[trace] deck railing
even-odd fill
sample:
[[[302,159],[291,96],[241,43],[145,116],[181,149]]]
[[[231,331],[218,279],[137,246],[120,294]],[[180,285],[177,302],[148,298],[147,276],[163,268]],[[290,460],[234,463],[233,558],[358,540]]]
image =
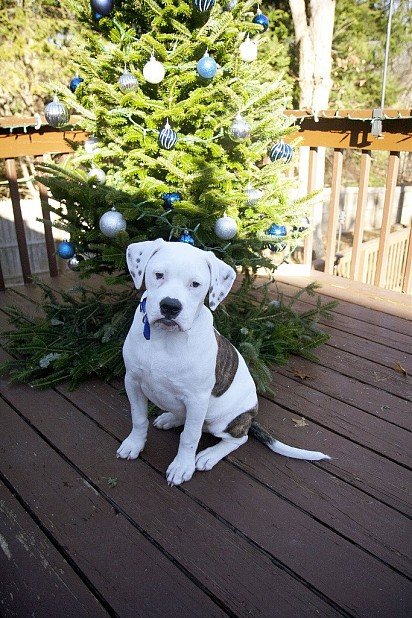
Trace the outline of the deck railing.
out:
[[[380,287],[388,287],[388,282],[398,275],[394,272],[394,264],[401,265],[402,279],[397,289],[407,293],[412,292],[412,243],[409,230],[408,241],[403,243],[403,253],[397,253],[395,258],[389,259],[393,253],[391,235],[391,220],[401,152],[412,152],[412,110],[383,110],[383,134],[376,138],[371,132],[372,110],[342,110],[338,113],[330,110],[315,114],[302,110],[292,110],[285,113],[296,121],[296,133],[289,135],[287,141],[295,141],[297,137],[301,139],[299,147],[309,151],[306,189],[309,194],[323,186],[317,186],[319,160],[325,160],[317,154],[321,148],[333,148],[333,160],[325,258],[325,272],[331,275],[347,276],[354,281],[365,281],[365,257],[366,244],[363,240],[372,151],[387,151],[389,155],[386,179],[385,198],[380,236],[379,240],[375,243],[373,268],[367,269],[367,282]],[[21,209],[19,188],[16,171],[16,157],[33,156],[35,162],[41,162],[46,154],[67,154],[73,151],[71,143],[81,143],[88,137],[84,131],[73,128],[66,130],[56,130],[46,124],[44,118],[11,118],[0,118],[0,159],[5,159],[5,171],[9,187],[14,216],[18,248],[24,283],[30,282],[31,270]],[[360,165],[359,188],[353,238],[353,246],[349,258],[345,259],[340,268],[336,268],[337,236],[344,154],[348,150],[360,151]],[[50,276],[56,276],[58,271],[51,225],[47,191],[43,184],[38,184],[44,222],[44,232]],[[303,267],[310,271],[312,264],[313,234],[309,234],[305,239]],[[0,260],[0,290],[5,287]],[[72,117],[71,121],[75,127],[76,118]]]

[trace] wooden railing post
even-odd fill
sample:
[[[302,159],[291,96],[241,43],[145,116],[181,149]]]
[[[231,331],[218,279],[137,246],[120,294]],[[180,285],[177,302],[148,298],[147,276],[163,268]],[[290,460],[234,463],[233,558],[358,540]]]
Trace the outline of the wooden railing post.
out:
[[[403,283],[402,291],[407,294],[412,294],[412,226],[410,229],[408,248],[406,262],[406,266]]]
[[[363,239],[364,225],[364,216],[367,203],[369,180],[371,161],[371,156],[370,151],[363,150],[361,156],[360,175],[355,224],[352,251],[352,255],[349,278],[356,281],[361,280],[361,248]]]
[[[309,158],[308,181],[307,189],[308,193],[312,193],[316,187],[316,177],[317,155],[317,147],[310,147],[309,154]],[[304,263],[311,266],[312,262],[313,240],[313,229],[312,232],[306,237],[304,245]],[[314,214],[314,205],[309,217],[310,225],[313,226]]]
[[[27,245],[26,237],[22,215],[19,191],[18,187],[15,160],[14,158],[6,158],[5,160],[6,174],[8,181],[14,216],[17,241],[24,283],[30,283],[31,271]]]
[[[334,274],[334,270],[336,247],[336,235],[339,213],[340,194],[342,173],[343,157],[343,149],[336,149],[334,153],[332,174],[331,195],[330,201],[328,225],[326,249],[325,266],[325,272],[328,274]]]
[[[58,276],[58,271],[55,248],[51,224],[50,211],[48,200],[47,188],[42,183],[38,182],[38,188],[41,202],[43,221],[44,219],[44,227],[45,241],[48,260],[50,277]],[[35,161],[39,163],[43,163],[43,157],[40,155],[35,157]]]
[[[386,271],[386,266],[388,254],[389,243],[388,243],[391,225],[391,215],[396,186],[399,167],[399,152],[390,152],[389,159],[386,187],[379,246],[376,271],[375,276],[374,285],[383,287],[385,283]]]

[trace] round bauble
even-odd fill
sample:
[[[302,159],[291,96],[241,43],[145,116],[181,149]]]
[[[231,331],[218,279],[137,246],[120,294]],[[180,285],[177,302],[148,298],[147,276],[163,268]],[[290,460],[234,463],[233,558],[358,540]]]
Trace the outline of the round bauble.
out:
[[[263,31],[267,30],[269,26],[269,19],[264,15],[260,9],[257,9],[257,12],[252,21],[257,24],[258,24],[263,27]]]
[[[285,163],[289,163],[291,161],[293,154],[293,148],[288,144],[281,140],[275,144],[270,148],[269,152],[269,156],[272,162],[281,160]]]
[[[69,120],[69,113],[67,108],[64,104],[60,102],[57,96],[55,96],[52,102],[46,105],[44,110],[44,114],[47,122],[54,128],[59,128],[67,124]]]
[[[84,259],[82,256],[75,254],[73,257],[68,260],[67,264],[69,269],[73,271],[78,271],[80,268],[80,264],[83,260]]]
[[[70,81],[69,88],[73,94],[74,93],[79,85],[84,81],[80,76],[76,76]]]
[[[90,136],[84,143],[84,149],[87,154],[92,154],[96,153],[99,149],[100,144],[98,138],[94,136]]]
[[[171,127],[168,120],[167,120],[165,125],[163,129],[159,132],[158,141],[159,146],[164,149],[169,150],[173,149],[177,142],[178,138],[177,134]]]
[[[113,9],[114,8],[115,0],[91,0],[90,2],[91,10],[103,17],[108,16]]]
[[[239,53],[242,60],[246,62],[254,62],[257,58],[258,49],[256,43],[250,39],[248,34],[245,40],[239,47]]]
[[[164,208],[168,210],[169,209],[173,208],[173,207],[175,203],[180,201],[181,199],[181,194],[177,192],[169,192],[162,195],[162,198],[164,202]]]
[[[73,257],[75,253],[75,248],[74,244],[68,241],[63,241],[58,244],[57,249],[57,253],[61,258],[65,259],[69,259]]]
[[[99,221],[99,227],[101,232],[106,236],[110,238],[114,238],[119,232],[126,230],[126,221],[121,213],[119,212],[114,207],[109,211],[102,215]]]
[[[216,0],[193,0],[193,3],[197,10],[201,12],[205,12],[210,11],[213,7],[214,5]]]
[[[102,169],[95,167],[88,172],[88,178],[89,180],[99,184],[105,184],[106,180],[106,175],[105,173]]]
[[[262,197],[263,196],[263,192],[259,189],[254,188],[250,185],[248,185],[245,191],[247,200],[246,199],[246,204],[250,206],[255,205]]]
[[[191,235],[187,229],[185,229],[179,238],[179,242],[181,242],[189,244],[194,245],[195,243],[193,236]]]
[[[267,231],[266,234],[272,236],[279,238],[281,238],[286,237],[287,233],[287,229],[285,225],[272,224]]]
[[[223,240],[229,240],[233,238],[237,234],[238,228],[236,221],[231,217],[227,216],[223,216],[216,221],[214,230],[217,237]]]
[[[129,71],[125,71],[119,78],[118,83],[120,90],[124,93],[131,92],[135,91],[138,87],[138,81],[136,77],[131,73]]]
[[[152,84],[158,84],[164,79],[165,75],[165,69],[162,63],[154,58],[153,54],[150,59],[143,68],[143,75],[146,81]]]
[[[250,137],[250,126],[242,116],[238,113],[233,122],[229,128],[229,133],[232,140],[236,142],[241,142]]]
[[[197,63],[196,68],[199,76],[205,79],[210,79],[214,77],[216,73],[217,69],[217,64],[215,60],[207,53],[206,51],[204,55]]]

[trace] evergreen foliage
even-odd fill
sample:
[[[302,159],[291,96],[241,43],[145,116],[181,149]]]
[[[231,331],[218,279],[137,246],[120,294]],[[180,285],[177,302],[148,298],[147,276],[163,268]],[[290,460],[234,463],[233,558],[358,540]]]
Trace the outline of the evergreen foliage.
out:
[[[291,352],[311,357],[313,349],[328,338],[314,327],[320,315],[330,313],[331,304],[299,316],[288,304],[271,305],[266,290],[258,302],[253,289],[256,271],[262,267],[274,270],[269,248],[276,242],[266,232],[273,223],[287,226],[289,252],[282,254],[286,259],[300,240],[299,224],[307,208],[307,198],[291,201],[285,162],[271,162],[266,155],[271,145],[292,130],[282,112],[288,105],[289,89],[280,72],[272,67],[266,49],[271,34],[252,22],[257,6],[253,0],[240,0],[230,12],[217,3],[209,13],[199,13],[189,0],[123,0],[108,18],[93,19],[88,1],[67,0],[67,4],[89,31],[84,46],[79,45],[76,61],[83,81],[72,95],[65,84],[55,84],[55,89],[70,108],[82,115],[79,124],[99,139],[99,149],[89,154],[81,145],[64,166],[42,165],[40,178],[61,205],[54,208],[77,251],[83,258],[78,277],[103,274],[109,287],[102,290],[84,289],[55,296],[49,288],[43,286],[45,318],[32,321],[16,309],[9,312],[16,330],[6,334],[6,348],[24,358],[7,365],[15,378],[43,387],[68,379],[73,387],[90,374],[110,378],[123,372],[120,350],[137,304],[125,269],[125,250],[128,243],[160,237],[177,241],[184,230],[188,228],[199,248],[215,251],[216,255],[243,272],[243,284],[216,313],[216,327],[242,351],[261,390],[268,388],[270,364],[285,363]],[[124,215],[128,228],[111,239],[100,233],[99,218],[113,206]],[[153,52],[166,68],[165,78],[158,86],[146,82],[141,71]],[[230,242],[218,238],[214,231],[215,221],[225,213],[236,220],[239,232]],[[220,66],[215,77],[207,81],[198,76],[195,65],[207,49]],[[251,127],[251,138],[237,143],[230,138],[229,128],[239,111]],[[168,119],[179,137],[176,147],[169,151],[159,147],[158,134]],[[248,33],[259,45],[258,60],[250,63],[240,60],[239,47]],[[135,91],[123,93],[117,81],[126,67],[138,79]],[[94,184],[87,174],[93,164],[106,172],[107,184]],[[182,200],[166,211],[161,196],[168,191],[180,192]],[[255,204],[248,203],[246,192],[249,183],[264,193]],[[110,285],[126,283],[129,290],[112,291]]]

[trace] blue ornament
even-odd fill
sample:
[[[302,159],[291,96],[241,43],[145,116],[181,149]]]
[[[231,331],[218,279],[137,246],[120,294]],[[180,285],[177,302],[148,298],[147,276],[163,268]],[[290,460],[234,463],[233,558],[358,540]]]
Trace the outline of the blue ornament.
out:
[[[200,77],[207,79],[211,79],[215,76],[217,69],[217,64],[215,60],[210,56],[206,51],[204,55],[197,63],[197,71]]]
[[[69,88],[73,94],[74,93],[79,85],[84,81],[83,78],[79,77],[80,76],[76,76],[70,81]]]
[[[210,11],[213,7],[214,5],[216,0],[193,0],[193,3],[197,10],[201,12],[205,12]]]
[[[57,251],[57,253],[60,257],[64,259],[68,259],[72,258],[75,254],[75,248],[74,244],[68,241],[63,241],[58,244]]]
[[[167,209],[173,208],[175,202],[177,202],[181,200],[181,194],[177,192],[169,192],[162,195],[162,199],[164,200],[164,208]]]
[[[173,149],[177,142],[178,138],[177,134],[171,127],[168,120],[167,121],[164,128],[159,132],[158,141],[159,146],[164,149],[169,150]]]
[[[271,147],[269,152],[269,156],[272,162],[282,160],[286,163],[288,163],[291,161],[293,154],[293,148],[288,144],[281,140]]]
[[[252,21],[257,24],[261,25],[263,27],[263,31],[267,30],[269,26],[269,19],[264,15],[260,9],[257,9],[257,12],[255,16]]]
[[[281,237],[285,237],[287,235],[287,231],[286,226],[282,225],[272,224],[265,234],[267,234],[271,236]]]
[[[115,0],[91,0],[90,2],[91,8],[95,15],[95,18],[98,19],[97,15],[104,17],[108,16],[113,9],[114,8]]]
[[[193,245],[195,244],[194,238],[192,237],[187,229],[185,229],[179,239],[179,242],[181,242]]]

